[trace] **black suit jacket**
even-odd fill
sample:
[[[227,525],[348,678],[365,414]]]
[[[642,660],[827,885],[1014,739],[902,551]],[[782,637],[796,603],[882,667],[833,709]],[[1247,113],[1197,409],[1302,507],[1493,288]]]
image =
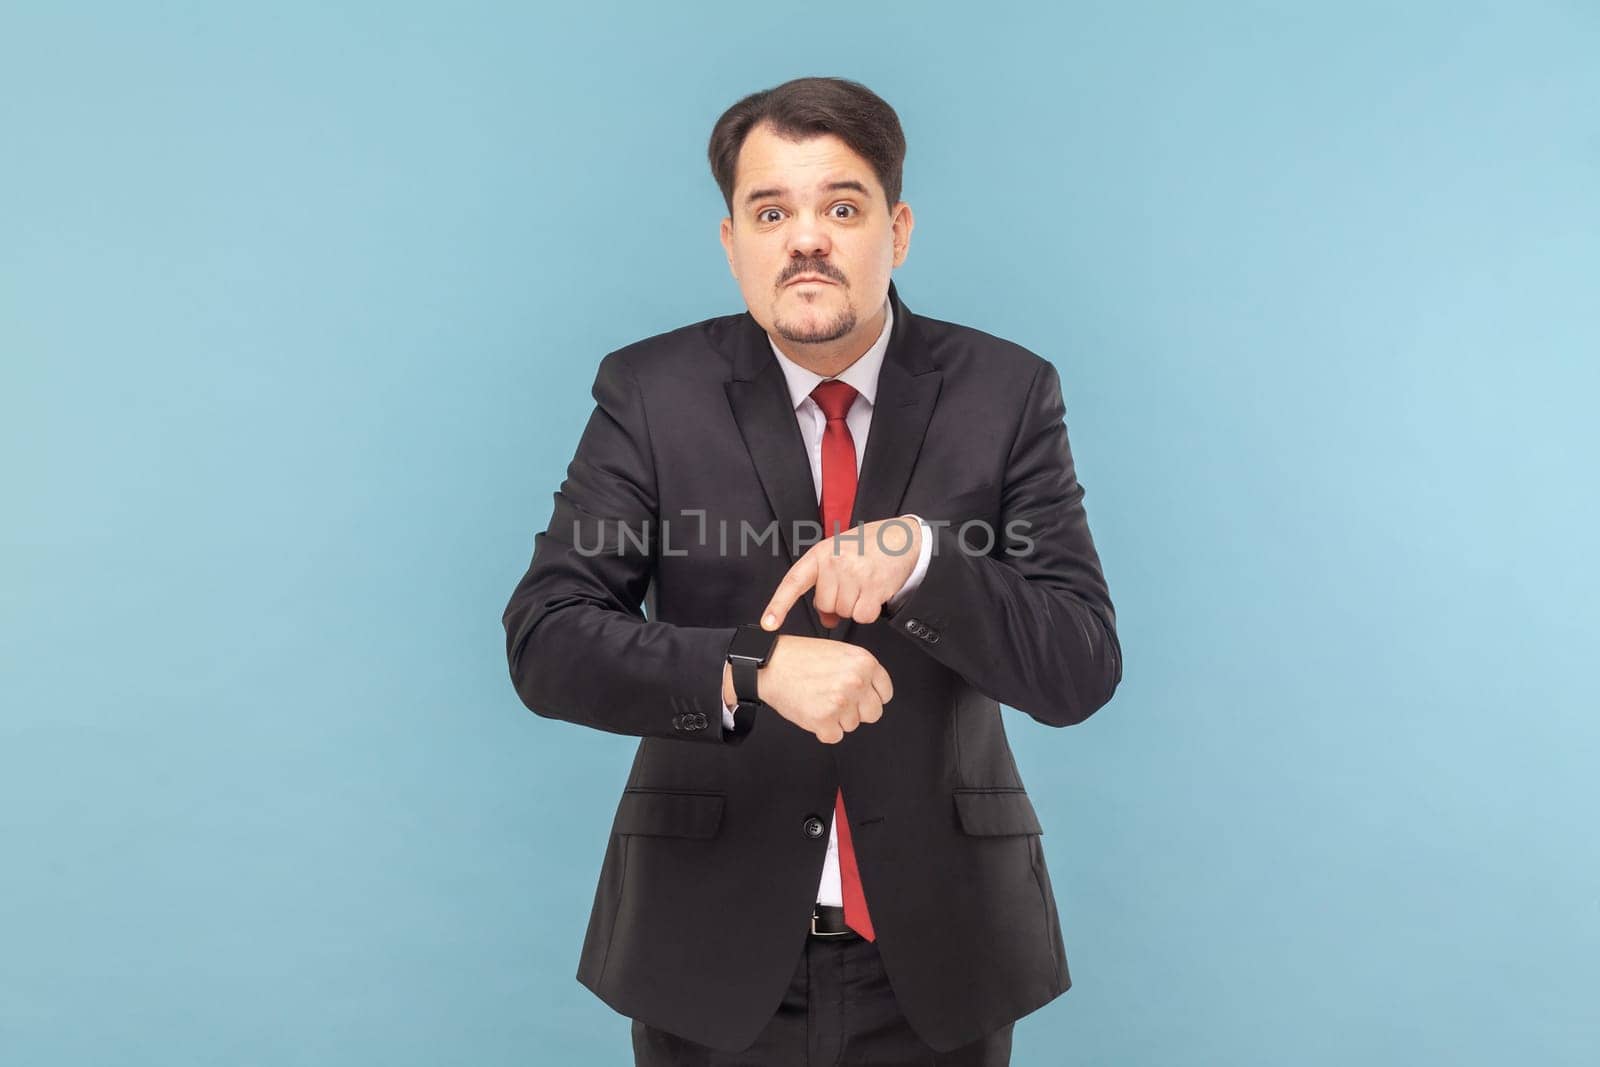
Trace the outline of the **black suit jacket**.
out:
[[[728,733],[721,724],[721,665],[737,624],[754,622],[783,575],[816,536],[816,492],[786,385],[764,331],[748,313],[710,319],[615,350],[601,361],[592,391],[596,406],[503,618],[511,676],[522,702],[539,714],[641,739],[613,823],[576,977],[615,1010],[722,1051],[747,1047],[774,1013],[804,947],[827,842],[816,821],[831,819],[835,787],[843,787],[860,874],[884,965],[908,1022],[937,1051],[963,1045],[1041,1006],[1071,985],[1037,818],[1009,748],[1000,703],[1052,726],[1078,724],[1109,700],[1122,675],[1113,609],[1081,503],[1055,367],[1021,347],[977,330],[911,314],[891,283],[894,314],[851,519],[859,523],[910,512],[954,523],[935,529],[935,549],[923,582],[892,616],[823,631],[807,595],[788,615],[783,633],[850,641],[871,651],[891,675],[895,692],[882,717],[827,746],[765,707]],[[958,527],[976,518],[996,532],[989,552],[981,526]]]

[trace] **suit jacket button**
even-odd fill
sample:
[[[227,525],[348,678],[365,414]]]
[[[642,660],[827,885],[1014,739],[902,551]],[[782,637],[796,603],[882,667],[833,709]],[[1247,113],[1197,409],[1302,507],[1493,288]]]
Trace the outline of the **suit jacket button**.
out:
[[[934,631],[929,633],[928,638],[928,643],[933,644],[938,643],[940,636],[938,632]]]
[[[906,629],[915,632],[918,627],[918,620],[914,619],[908,619],[905,624]]]
[[[803,825],[803,830],[807,838],[814,839],[821,837],[825,830],[825,825],[820,817],[814,815],[810,815],[805,818]]]

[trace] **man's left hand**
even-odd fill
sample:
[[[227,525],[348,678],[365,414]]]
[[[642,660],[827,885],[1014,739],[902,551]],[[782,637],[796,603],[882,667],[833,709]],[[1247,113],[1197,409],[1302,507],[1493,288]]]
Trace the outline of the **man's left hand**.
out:
[[[846,617],[863,624],[876,621],[887,601],[904,585],[914,569],[921,549],[921,525],[914,515],[874,521],[817,542],[789,569],[763,612],[761,624],[768,631],[778,630],[792,606],[809,589],[815,588],[813,604],[824,627],[831,629]]]

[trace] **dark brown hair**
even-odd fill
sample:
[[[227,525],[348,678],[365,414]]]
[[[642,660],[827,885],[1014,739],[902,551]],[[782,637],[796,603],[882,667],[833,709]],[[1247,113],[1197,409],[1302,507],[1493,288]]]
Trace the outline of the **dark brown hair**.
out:
[[[708,145],[709,164],[731,214],[737,157],[749,132],[761,123],[769,123],[783,137],[801,139],[825,133],[834,134],[871,166],[885,191],[890,208],[899,201],[906,145],[899,119],[893,108],[864,85],[850,80],[828,77],[803,77],[744,97],[723,113],[715,125]]]

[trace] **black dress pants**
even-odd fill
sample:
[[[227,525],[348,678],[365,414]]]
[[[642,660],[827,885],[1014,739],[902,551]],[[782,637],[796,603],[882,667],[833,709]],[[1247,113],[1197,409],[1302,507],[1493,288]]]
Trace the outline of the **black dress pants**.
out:
[[[901,1014],[874,943],[857,937],[812,937],[808,937],[789,987],[776,1012],[748,1049],[730,1053],[717,1051],[633,1019],[632,1035],[636,1067],[833,1067],[837,1065],[877,1065],[907,1067],[1005,1067],[1010,1063],[1013,1023],[971,1044],[940,1054],[922,1043]]]

